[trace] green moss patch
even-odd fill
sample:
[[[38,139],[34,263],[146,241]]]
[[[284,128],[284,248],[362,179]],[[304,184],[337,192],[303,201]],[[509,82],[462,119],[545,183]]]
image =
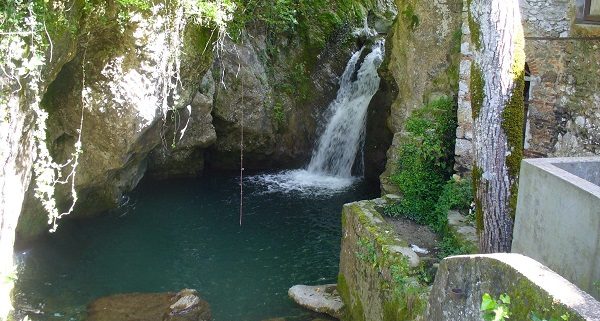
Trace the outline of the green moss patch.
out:
[[[485,80],[482,72],[479,66],[473,61],[471,64],[470,75],[470,88],[471,100],[472,116],[473,120],[477,119],[481,110],[485,96],[484,90]]]
[[[338,278],[338,290],[346,307],[344,320],[363,320],[370,318],[365,313],[364,308],[365,304],[375,304],[381,307],[384,320],[414,320],[425,312],[428,293],[428,284],[421,281],[420,275],[423,269],[410,267],[408,259],[395,248],[409,246],[406,242],[398,238],[393,229],[374,208],[370,201],[364,201],[345,205],[343,219],[346,227],[357,231],[356,238],[352,238],[356,243],[350,246],[355,252],[352,261],[352,273],[357,273],[360,280],[348,280],[349,275],[340,274]],[[364,300],[377,300],[377,302],[368,302]],[[366,285],[366,288],[352,288]],[[360,296],[368,292],[366,297]],[[346,239],[342,242],[351,242]]]

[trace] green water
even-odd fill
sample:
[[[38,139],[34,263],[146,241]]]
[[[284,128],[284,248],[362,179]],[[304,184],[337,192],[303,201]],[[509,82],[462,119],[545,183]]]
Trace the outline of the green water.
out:
[[[84,320],[85,305],[97,297],[119,293],[176,291],[183,288],[195,288],[210,303],[215,321],[258,320],[275,317],[298,316],[302,319],[310,319],[309,313],[293,304],[287,297],[287,289],[295,284],[322,284],[336,282],[341,232],[340,214],[343,203],[373,197],[373,187],[359,181],[345,190],[335,193],[307,193],[298,190],[266,192],[267,188],[257,183],[245,184],[243,225],[239,227],[239,187],[237,178],[213,176],[197,180],[182,180],[163,182],[145,181],[130,197],[128,204],[108,215],[88,220],[63,221],[57,232],[18,254],[21,265],[16,291],[17,306],[24,310],[39,310],[37,314],[28,312],[33,320]]]

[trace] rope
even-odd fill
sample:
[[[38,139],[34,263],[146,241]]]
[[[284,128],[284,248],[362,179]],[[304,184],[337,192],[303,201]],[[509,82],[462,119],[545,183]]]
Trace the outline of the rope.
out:
[[[244,139],[244,79],[242,76],[241,83],[241,119],[240,124],[241,122],[240,145],[240,183],[239,181],[240,187],[240,200],[239,217],[239,221],[240,227],[242,226],[243,216],[243,173],[244,169],[243,164]],[[242,46],[243,44],[243,37],[242,39]]]

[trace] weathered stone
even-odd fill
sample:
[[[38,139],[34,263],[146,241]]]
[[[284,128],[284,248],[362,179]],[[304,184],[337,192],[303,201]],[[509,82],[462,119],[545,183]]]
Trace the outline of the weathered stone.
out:
[[[473,222],[469,222],[467,218],[458,211],[451,210],[448,214],[448,224],[451,233],[453,233],[455,237],[469,248],[476,249],[478,248],[478,238],[476,229]]]
[[[408,247],[398,246],[391,246],[387,248],[391,251],[398,253],[402,255],[408,259],[409,265],[411,268],[415,268],[419,266],[420,265],[420,261],[419,257],[412,249]]]
[[[212,320],[209,304],[198,297],[198,293],[194,290],[189,289],[185,289],[177,293],[143,293],[121,294],[99,298],[88,305],[86,321],[198,321],[208,321]]]
[[[449,97],[456,95],[458,84],[456,73],[460,59],[460,39],[454,35],[461,29],[461,19],[462,5],[461,1],[413,1],[398,2],[398,17],[388,35],[386,49],[389,60],[385,60],[383,67],[399,90],[392,104],[390,116],[387,123],[389,128],[394,135],[391,146],[388,150],[386,168],[380,178],[382,193],[399,193],[397,189],[389,180],[390,175],[395,172],[398,162],[397,156],[399,148],[403,141],[402,137],[406,118],[416,109],[428,104],[433,92]],[[386,80],[386,76],[381,79]]]
[[[199,90],[195,95],[191,103],[184,108],[170,112],[167,118],[169,120],[163,131],[164,138],[163,143],[153,150],[149,157],[148,176],[156,178],[193,177],[201,175],[204,169],[205,159],[204,160],[205,149],[213,144],[216,140],[216,134],[211,113],[213,108],[213,100],[215,92],[215,84],[210,69],[203,78]]]
[[[174,75],[163,68],[164,60],[177,54],[180,47],[175,48],[164,35],[169,32],[177,32],[168,22],[176,12],[170,8],[159,6],[152,18],[148,19],[133,11],[121,24],[111,22],[119,20],[115,2],[110,2],[93,7],[107,14],[93,14],[85,16],[86,21],[75,23],[83,26],[75,55],[60,71],[45,93],[42,104],[49,114],[47,125],[47,144],[56,163],[64,163],[71,159],[83,117],[81,136],[83,150],[75,176],[75,188],[78,194],[74,215],[87,216],[96,214],[118,205],[124,193],[131,191],[138,183],[146,171],[148,153],[158,145],[164,137],[161,133],[164,114],[169,107],[176,110],[190,103],[202,76],[209,65],[202,62],[207,56],[187,54],[191,43],[197,43],[186,32],[194,26],[187,24],[182,31],[180,82],[176,94],[169,86]],[[35,185],[30,185],[24,204],[17,232],[20,238],[26,240],[36,237],[47,229],[46,215],[38,200],[33,197]],[[72,206],[71,185],[56,185],[55,195],[59,209],[64,212]],[[67,175],[71,167],[66,167],[63,174]],[[169,96],[177,94],[178,99]]]
[[[353,321],[360,320],[421,320],[425,309],[427,286],[422,284],[414,277],[417,273],[416,263],[419,259],[415,252],[411,250],[405,236],[397,234],[394,229],[376,210],[381,206],[372,201],[363,201],[344,205],[342,216],[343,234],[340,258],[340,273],[338,277],[338,290],[345,306],[343,320]],[[401,307],[411,306],[408,310]]]
[[[568,314],[568,320],[578,321],[587,320],[600,320],[600,303],[554,272],[530,258],[517,254],[492,254],[490,255],[456,256],[444,259],[439,267],[429,299],[429,306],[426,320],[431,321],[478,321],[482,320],[480,308],[483,294],[488,293],[495,298],[504,293],[510,296],[510,302],[509,309],[512,314],[509,319],[520,320],[530,320],[530,313],[535,313],[547,320],[553,319],[560,320],[563,315]]]
[[[343,303],[337,291],[337,284],[329,284],[327,285],[314,286],[300,285],[295,285],[289,289],[288,294],[296,303],[310,310],[321,313],[324,313],[339,319],[342,315]]]

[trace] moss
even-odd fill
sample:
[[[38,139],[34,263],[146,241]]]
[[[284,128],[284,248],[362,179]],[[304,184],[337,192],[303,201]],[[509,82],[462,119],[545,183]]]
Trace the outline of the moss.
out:
[[[420,22],[418,15],[416,14],[413,6],[411,3],[407,3],[406,7],[401,12],[409,31],[414,31],[418,26]]]
[[[358,295],[357,295],[351,291],[343,274],[341,272],[338,276],[337,289],[343,302],[344,302],[343,320],[360,321],[366,321],[364,311],[363,305]]]
[[[509,99],[502,113],[502,120],[501,125],[507,140],[508,155],[506,157],[506,164],[508,171],[510,186],[509,208],[511,217],[514,219],[516,210],[516,205],[518,189],[518,177],[520,168],[520,164],[523,157],[523,139],[524,109],[523,93],[525,88],[525,84],[524,80],[525,74],[525,56],[523,43],[523,39],[517,36],[515,47],[515,54],[511,72],[514,82],[514,86]]]
[[[511,298],[511,303],[510,310],[512,314],[511,319],[520,320],[530,320],[533,312],[539,317],[546,320],[564,320],[560,317],[564,315],[569,315],[568,321],[581,321],[585,320],[578,315],[573,314],[569,314],[569,309],[565,306],[554,300],[554,298],[546,295],[544,291],[531,284],[527,280],[523,279],[518,281],[515,286],[507,292]]]
[[[408,259],[403,255],[391,249],[395,246],[409,246],[406,242],[396,239],[392,228],[385,221],[378,212],[366,206],[362,206],[358,203],[346,205],[343,216],[346,220],[350,219],[349,214],[357,219],[357,224],[366,231],[358,238],[356,247],[357,251],[356,256],[363,268],[382,276],[379,283],[379,288],[383,295],[383,306],[384,320],[413,320],[424,313],[428,289],[427,284],[421,283],[419,277],[422,269],[410,267]],[[350,302],[346,320],[363,320],[360,313],[364,313],[362,303],[358,303],[358,297],[348,289],[345,279],[341,275],[338,279],[338,287],[344,303]]]
[[[468,1],[468,21],[470,32],[470,36],[472,45],[478,50],[482,49],[481,48],[481,33],[480,26],[471,13],[471,8],[470,1]]]
[[[472,169],[473,195],[474,195],[476,226],[477,231],[480,235],[482,233],[484,228],[482,203],[478,191],[479,187],[480,189],[480,184],[482,176],[482,170],[475,163]]]
[[[470,83],[471,101],[472,117],[474,121],[478,117],[482,107],[485,96],[484,90],[485,80],[481,70],[474,61],[472,62],[470,72]]]
[[[443,73],[432,81],[437,88],[444,89],[448,89],[455,94],[458,90],[459,78],[459,72],[461,56],[461,51],[462,29],[457,29],[452,35],[450,46],[451,50],[448,56],[448,60],[449,64],[444,73]]]

